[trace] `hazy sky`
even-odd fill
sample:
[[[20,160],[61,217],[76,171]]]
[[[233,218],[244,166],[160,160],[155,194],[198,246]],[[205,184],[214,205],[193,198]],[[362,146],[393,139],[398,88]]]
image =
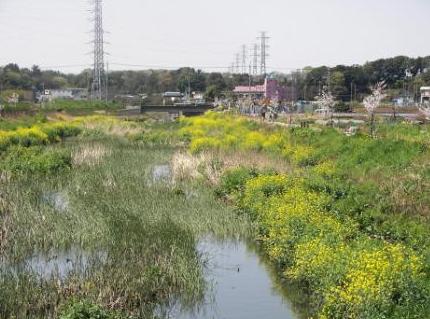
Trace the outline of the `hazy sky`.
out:
[[[182,66],[205,67],[229,67],[242,44],[250,45],[255,42],[259,31],[266,30],[270,37],[270,57],[268,61],[269,68],[282,71],[308,66],[364,63],[374,59],[399,55],[418,56],[430,55],[430,39],[428,33],[430,29],[430,0],[215,0],[104,0],[104,28],[111,33],[106,34],[108,57],[112,69],[142,69],[152,67],[176,68]],[[88,32],[91,28],[89,0],[0,0],[0,64],[14,62],[23,66],[40,65],[45,68],[51,66],[64,71],[78,72],[91,62],[91,46],[87,44],[91,36]],[[142,66],[128,67],[118,64],[133,64]],[[84,65],[71,67],[57,66]]]

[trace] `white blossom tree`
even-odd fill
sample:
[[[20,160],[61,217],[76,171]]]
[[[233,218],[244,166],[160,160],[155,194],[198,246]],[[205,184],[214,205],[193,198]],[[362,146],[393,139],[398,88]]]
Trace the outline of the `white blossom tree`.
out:
[[[334,96],[332,94],[328,89],[324,88],[320,94],[320,95],[316,97],[316,101],[322,111],[322,115],[327,116],[332,115],[335,102]]]
[[[375,111],[380,105],[382,101],[386,96],[385,92],[384,91],[386,87],[385,81],[379,81],[375,86],[371,88],[372,92],[372,94],[371,95],[366,97],[363,101],[364,106],[369,114],[371,123],[370,124],[371,136],[375,135],[374,134],[375,126],[375,119],[374,117]]]

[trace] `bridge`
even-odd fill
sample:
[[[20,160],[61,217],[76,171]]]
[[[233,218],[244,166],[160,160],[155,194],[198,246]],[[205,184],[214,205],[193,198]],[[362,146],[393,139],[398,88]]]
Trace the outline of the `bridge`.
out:
[[[138,106],[121,110],[119,111],[119,115],[129,116],[134,115],[138,115],[148,113],[161,113],[178,114],[186,116],[197,115],[203,114],[208,111],[215,108],[213,104],[196,105],[198,106],[190,105],[178,105],[174,106],[154,105],[150,105]]]

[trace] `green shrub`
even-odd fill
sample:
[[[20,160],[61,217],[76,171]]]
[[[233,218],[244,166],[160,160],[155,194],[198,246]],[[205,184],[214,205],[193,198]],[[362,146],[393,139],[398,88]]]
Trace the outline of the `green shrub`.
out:
[[[81,131],[78,125],[65,122],[55,122],[53,123],[45,123],[34,125],[30,127],[21,127],[11,130],[0,130],[0,151],[5,151],[9,146],[18,145],[26,147],[38,145],[44,145],[50,143],[60,142],[63,138],[78,135]]]
[[[89,302],[83,301],[74,301],[69,304],[60,314],[59,319],[118,319],[127,318],[124,316],[122,316],[115,312],[106,310],[102,307]]]
[[[63,169],[71,167],[71,155],[69,151],[62,150],[44,149],[40,147],[29,147],[15,146],[8,149],[8,151],[3,155],[0,167],[2,170],[14,173],[42,173],[57,172]]]
[[[156,130],[158,131],[152,131],[144,132],[139,134],[133,135],[129,137],[131,141],[135,141],[144,144],[144,145],[155,146],[170,145],[175,143],[176,139],[174,135],[167,131],[160,131]]]
[[[243,190],[244,186],[248,180],[257,176],[258,176],[258,172],[252,168],[241,167],[226,171],[224,175],[221,178],[219,185],[216,190],[217,196],[224,196],[232,194]]]
[[[61,140],[67,137],[77,136],[81,131],[81,129],[76,125],[72,125],[68,123],[62,122],[51,123],[43,126],[42,125],[41,129],[48,137],[48,139],[51,143],[60,141]]]

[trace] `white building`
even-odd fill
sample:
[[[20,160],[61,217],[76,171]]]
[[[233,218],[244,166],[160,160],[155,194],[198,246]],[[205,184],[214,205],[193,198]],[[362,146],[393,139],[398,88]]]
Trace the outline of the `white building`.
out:
[[[79,88],[67,88],[63,89],[60,89],[46,90],[42,93],[45,93],[39,98],[43,101],[51,101],[57,99],[58,99],[81,100],[86,99],[88,94],[87,93],[87,89]]]

